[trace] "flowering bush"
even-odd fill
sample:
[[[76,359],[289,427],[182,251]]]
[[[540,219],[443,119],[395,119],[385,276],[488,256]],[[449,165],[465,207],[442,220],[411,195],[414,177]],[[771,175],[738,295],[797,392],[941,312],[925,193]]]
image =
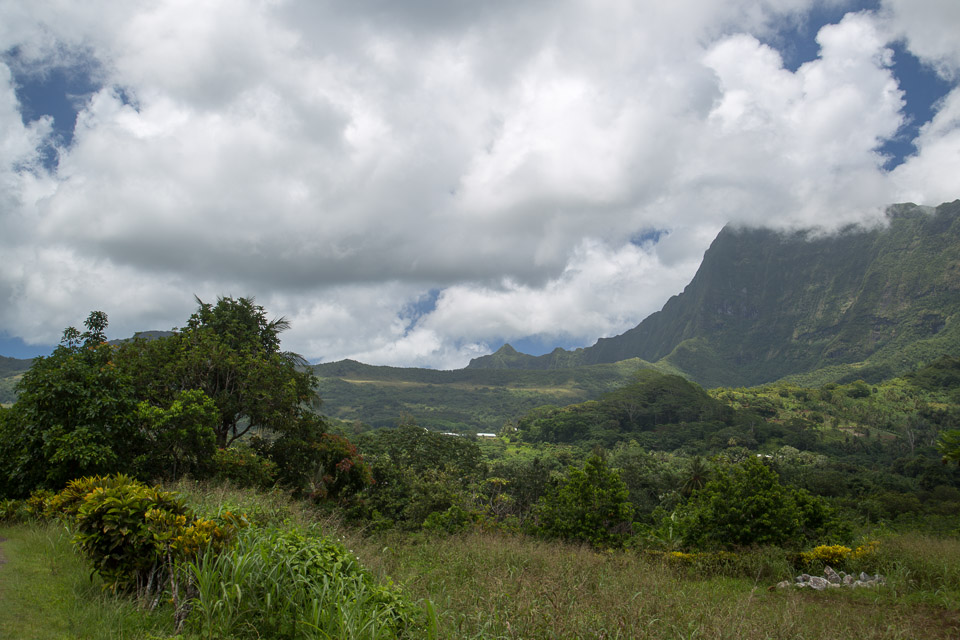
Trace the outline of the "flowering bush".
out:
[[[835,567],[845,567],[852,561],[868,558],[875,553],[879,545],[878,541],[870,541],[853,549],[842,545],[822,545],[815,547],[811,550],[800,553],[800,561],[804,566],[808,566],[820,564]]]

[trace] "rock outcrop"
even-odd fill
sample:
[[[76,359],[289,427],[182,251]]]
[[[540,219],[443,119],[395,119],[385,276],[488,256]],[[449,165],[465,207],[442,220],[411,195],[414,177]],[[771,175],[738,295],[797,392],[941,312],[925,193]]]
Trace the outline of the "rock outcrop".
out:
[[[777,588],[809,588],[819,591],[834,588],[846,587],[851,588],[872,588],[885,585],[885,577],[879,574],[872,575],[862,572],[857,576],[843,572],[837,572],[829,566],[825,566],[823,576],[812,576],[805,573],[798,576],[792,581],[785,580],[777,584]]]

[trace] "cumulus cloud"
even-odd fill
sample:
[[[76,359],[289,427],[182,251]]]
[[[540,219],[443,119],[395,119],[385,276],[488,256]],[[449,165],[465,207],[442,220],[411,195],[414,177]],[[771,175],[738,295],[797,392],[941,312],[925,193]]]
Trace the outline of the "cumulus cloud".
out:
[[[791,71],[768,37],[828,2],[805,0],[644,3],[582,0],[470,3],[440,1],[351,3],[286,1],[25,3],[0,0],[0,126],[0,243],[5,259],[0,266],[0,327],[30,341],[49,342],[95,307],[107,311],[116,334],[181,324],[192,310],[192,296],[253,295],[270,310],[293,321],[285,345],[313,359],[355,358],[372,363],[457,367],[504,341],[528,337],[583,345],[630,328],[683,287],[715,233],[727,222],[790,227],[876,220],[882,206],[905,194],[925,204],[951,199],[951,170],[957,164],[957,97],[954,91],[916,141],[918,153],[891,174],[879,149],[904,123],[904,98],[891,68],[890,43],[901,37],[916,54],[949,76],[958,50],[941,19],[954,11],[927,0],[918,15],[896,0],[884,1],[882,12],[851,13],[818,33],[819,57]],[[57,66],[87,69],[99,87],[82,103],[71,143],[58,149],[58,165],[44,169],[41,149],[54,143],[49,118],[23,124],[15,90],[18,79]],[[650,231],[659,242],[637,242]]]
[[[955,80],[960,72],[960,47],[956,35],[960,26],[960,4],[949,0],[882,0],[882,6],[891,31],[894,37],[904,38],[913,54],[934,67],[945,78]]]

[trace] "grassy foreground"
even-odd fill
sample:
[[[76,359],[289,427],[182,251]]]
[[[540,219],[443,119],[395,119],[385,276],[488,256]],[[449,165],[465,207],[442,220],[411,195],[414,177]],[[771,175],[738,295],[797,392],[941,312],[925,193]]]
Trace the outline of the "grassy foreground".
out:
[[[655,554],[640,552],[599,552],[582,547],[495,532],[473,532],[455,536],[367,534],[329,519],[322,524],[326,533],[343,540],[380,579],[393,578],[411,599],[431,602],[437,616],[438,638],[648,638],[813,639],[842,637],[864,639],[960,638],[960,541],[909,534],[881,537],[873,570],[887,575],[888,586],[875,590],[834,590],[826,592],[769,589],[778,581],[796,573],[779,549],[741,553],[735,563],[720,567],[679,565]],[[88,565],[73,552],[68,533],[53,523],[0,526],[0,550],[7,563],[0,565],[0,638],[171,638],[173,625],[169,605],[148,614],[129,601],[105,595],[96,576],[90,579]],[[226,507],[246,509],[256,521],[275,524],[317,519],[308,509],[282,501],[278,495],[254,494],[207,487],[180,487],[201,511]],[[203,635],[183,634],[182,639],[229,637],[215,632]],[[240,637],[261,637],[253,628]]]
[[[405,583],[412,596],[432,599],[440,616],[442,638],[758,638],[806,639],[839,637],[858,638],[960,638],[960,542],[902,538],[887,541],[887,552],[929,552],[930,562],[880,560],[890,578],[890,586],[880,590],[830,591],[768,590],[793,571],[761,553],[746,561],[738,572],[757,571],[756,577],[734,577],[672,566],[661,558],[631,553],[599,553],[589,549],[523,538],[479,533],[447,538],[399,541],[395,546],[381,546],[383,540],[358,540],[354,549],[372,566]],[[786,575],[768,575],[781,569]]]
[[[0,638],[7,640],[58,640],[65,639],[101,640],[169,637],[172,629],[172,617],[163,608],[149,615],[129,600],[114,597],[102,590],[99,578],[91,575],[88,563],[74,553],[69,535],[60,524],[46,524],[24,524],[0,527],[0,538],[7,539],[0,544],[0,553],[6,562],[0,565]]]

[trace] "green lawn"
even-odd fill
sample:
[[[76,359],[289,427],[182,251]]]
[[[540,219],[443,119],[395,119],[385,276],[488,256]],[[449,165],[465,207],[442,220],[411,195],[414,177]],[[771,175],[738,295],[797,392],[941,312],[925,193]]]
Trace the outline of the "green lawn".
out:
[[[172,625],[168,615],[161,611],[149,616],[128,600],[114,597],[103,591],[98,577],[91,579],[89,565],[75,554],[70,543],[70,535],[58,524],[0,526],[0,538],[7,539],[0,544],[0,550],[6,562],[0,566],[0,638],[7,640],[105,640],[161,638],[170,637]]]

